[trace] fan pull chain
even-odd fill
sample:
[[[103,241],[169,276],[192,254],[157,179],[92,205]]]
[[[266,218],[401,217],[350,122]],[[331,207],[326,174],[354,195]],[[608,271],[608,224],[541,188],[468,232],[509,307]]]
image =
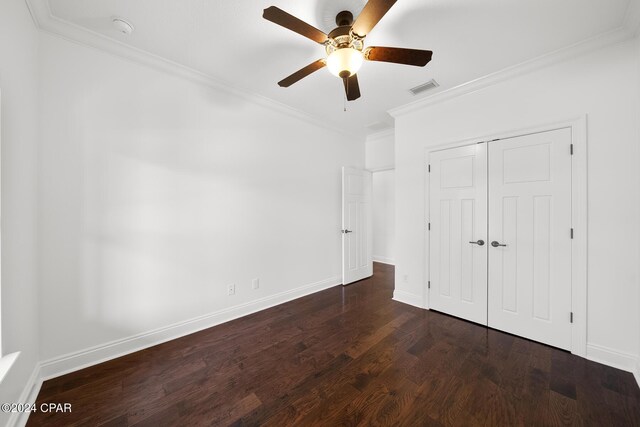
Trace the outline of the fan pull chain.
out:
[[[349,82],[347,78],[344,78],[345,92],[343,95],[343,111],[346,112],[347,112],[347,97],[346,93],[348,92]]]

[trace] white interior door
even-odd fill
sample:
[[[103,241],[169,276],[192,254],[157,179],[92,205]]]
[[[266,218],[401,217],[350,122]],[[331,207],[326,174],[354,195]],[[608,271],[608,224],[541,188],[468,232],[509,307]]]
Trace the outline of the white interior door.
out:
[[[489,143],[488,167],[489,173],[489,213],[488,326],[565,349],[571,348],[571,157],[570,153],[571,129],[562,129],[497,141]]]
[[[371,172],[347,167],[342,167],[342,253],[343,257],[342,268],[344,285],[369,277],[373,274],[372,255],[372,176]]]
[[[475,144],[431,153],[430,160],[430,295],[429,307],[434,309],[485,325],[487,321],[487,161],[486,144]]]

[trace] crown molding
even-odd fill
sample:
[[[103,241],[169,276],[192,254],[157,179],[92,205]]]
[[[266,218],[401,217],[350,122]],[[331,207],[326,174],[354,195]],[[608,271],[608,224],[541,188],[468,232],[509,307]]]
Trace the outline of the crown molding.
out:
[[[395,136],[395,128],[389,128],[391,129],[386,129],[379,132],[368,135],[367,134],[366,140],[367,142],[371,141],[375,141]]]
[[[633,36],[638,36],[640,33],[640,0],[629,0],[629,2],[623,24],[623,27]]]
[[[303,111],[289,106],[264,96],[236,87],[230,83],[178,63],[121,42],[52,15],[48,0],[25,0],[34,22],[37,28],[42,31],[62,38],[68,41],[109,53],[136,63],[141,64],[166,73],[237,96],[245,100],[271,110],[279,112],[352,139],[359,139],[364,140],[365,135],[351,131],[334,122],[327,122]]]
[[[37,28],[43,31],[60,37],[69,41],[100,50],[129,60],[239,97],[253,103],[298,119],[327,130],[355,139],[374,138],[379,134],[393,130],[387,130],[367,136],[365,132],[361,133],[351,131],[338,124],[320,119],[310,114],[261,95],[238,88],[228,82],[143,50],[139,49],[54,16],[51,11],[48,0],[25,0]],[[623,24],[618,28],[572,45],[490,74],[452,88],[395,108],[387,112],[393,117],[399,117],[426,106],[446,101],[551,65],[609,45],[629,39],[640,33],[640,0],[630,0],[628,5]]]
[[[567,60],[613,44],[625,41],[634,37],[638,28],[633,26],[631,18],[629,24],[577,43],[524,62],[498,71],[468,82],[421,99],[387,111],[392,117],[397,118],[428,106],[436,104],[453,99],[514,78],[522,75],[530,73]],[[637,0],[630,0],[635,4]],[[626,16],[630,16],[629,10]]]

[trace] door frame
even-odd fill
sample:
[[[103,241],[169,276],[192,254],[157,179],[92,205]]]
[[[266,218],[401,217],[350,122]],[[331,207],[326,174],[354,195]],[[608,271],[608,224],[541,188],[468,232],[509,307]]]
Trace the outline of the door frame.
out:
[[[588,116],[584,114],[575,118],[524,128],[499,131],[477,137],[451,141],[425,147],[425,162],[423,186],[424,206],[423,216],[425,227],[424,250],[424,272],[425,282],[423,286],[423,308],[430,310],[428,286],[430,267],[429,262],[430,234],[427,225],[430,221],[429,215],[430,185],[428,166],[431,153],[457,147],[470,145],[500,139],[510,138],[566,128],[570,128],[573,148],[571,179],[572,179],[572,227],[575,233],[571,243],[572,252],[571,259],[572,274],[571,285],[573,322],[572,326],[571,353],[586,358],[587,338],[587,307],[588,269],[587,264],[588,248],[587,157],[587,124]]]

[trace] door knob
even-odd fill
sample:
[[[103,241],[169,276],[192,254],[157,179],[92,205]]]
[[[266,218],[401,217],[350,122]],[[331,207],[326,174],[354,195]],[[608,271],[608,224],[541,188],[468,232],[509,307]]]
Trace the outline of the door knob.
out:
[[[477,242],[470,241],[469,243],[471,244],[475,244],[479,246],[482,246],[486,243],[482,240],[478,240]]]
[[[504,244],[500,244],[500,243],[496,241],[492,241],[491,244],[494,247],[505,247],[508,245]]]
[[[352,233],[352,231],[347,229],[343,230],[342,229],[342,233],[346,234],[348,233]]]

